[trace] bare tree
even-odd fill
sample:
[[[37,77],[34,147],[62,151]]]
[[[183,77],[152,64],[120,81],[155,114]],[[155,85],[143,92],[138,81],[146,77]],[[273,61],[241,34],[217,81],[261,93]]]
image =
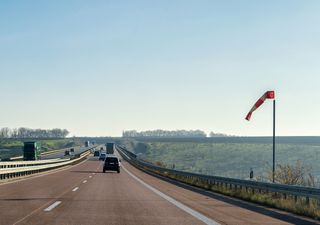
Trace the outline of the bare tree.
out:
[[[286,164],[283,165],[279,164],[277,165],[275,173],[275,182],[278,183],[292,185],[300,185],[304,186],[315,187],[316,185],[315,177],[311,174],[312,169],[310,168],[312,167],[308,167],[304,166],[298,159],[294,165]],[[272,171],[268,173],[268,180],[272,182]]]
[[[5,128],[1,128],[0,131],[0,138],[9,138],[11,134],[10,131],[11,130],[7,127],[3,127]]]

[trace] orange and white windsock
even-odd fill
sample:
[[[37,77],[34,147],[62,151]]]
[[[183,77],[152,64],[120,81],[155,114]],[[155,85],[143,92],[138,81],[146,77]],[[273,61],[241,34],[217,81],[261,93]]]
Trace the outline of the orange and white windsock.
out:
[[[251,109],[247,115],[245,119],[249,121],[251,117],[253,112],[260,106],[263,104],[266,99],[273,99],[275,98],[275,94],[274,91],[267,91],[254,105]]]

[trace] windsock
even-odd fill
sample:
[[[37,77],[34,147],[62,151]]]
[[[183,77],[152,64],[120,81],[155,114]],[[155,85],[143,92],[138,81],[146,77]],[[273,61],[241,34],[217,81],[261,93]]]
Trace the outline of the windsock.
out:
[[[253,112],[260,106],[263,104],[266,99],[273,99],[275,98],[275,94],[274,91],[267,91],[262,97],[258,99],[258,100],[251,109],[247,115],[245,119],[249,121],[251,117]]]

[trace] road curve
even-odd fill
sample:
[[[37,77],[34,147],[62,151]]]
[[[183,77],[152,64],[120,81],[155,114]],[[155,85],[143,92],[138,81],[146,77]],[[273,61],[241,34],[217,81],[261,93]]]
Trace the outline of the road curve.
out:
[[[269,209],[219,195],[204,193],[198,193],[186,187],[180,187],[142,172],[123,161],[124,168],[119,175],[113,172],[101,173],[102,163],[91,157],[90,159],[80,164],[62,171],[3,185],[0,185],[0,224],[97,224],[121,224],[136,225],[171,224],[199,225],[205,223],[193,215],[180,208],[141,183],[145,183],[153,188],[187,207],[219,224],[247,224],[320,224],[316,221]]]

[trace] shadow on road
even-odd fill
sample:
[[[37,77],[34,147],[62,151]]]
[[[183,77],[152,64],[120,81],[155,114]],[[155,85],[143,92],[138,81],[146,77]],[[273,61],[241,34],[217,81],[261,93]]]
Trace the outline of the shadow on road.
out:
[[[71,171],[69,172],[76,173],[104,173],[102,171]],[[115,171],[107,171],[105,173],[118,173]]]
[[[104,173],[101,171],[71,171],[69,172],[76,173]]]
[[[2,201],[9,201],[7,202],[14,201],[29,201],[44,200],[54,200],[54,198],[9,198],[7,199],[0,199],[0,203]]]

